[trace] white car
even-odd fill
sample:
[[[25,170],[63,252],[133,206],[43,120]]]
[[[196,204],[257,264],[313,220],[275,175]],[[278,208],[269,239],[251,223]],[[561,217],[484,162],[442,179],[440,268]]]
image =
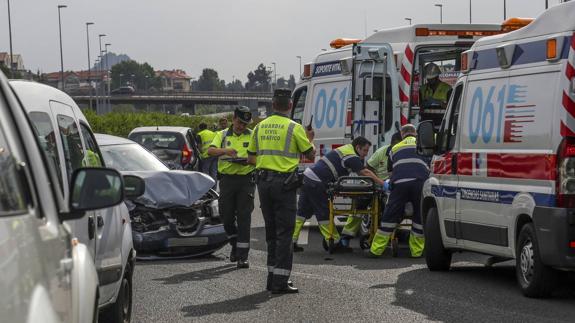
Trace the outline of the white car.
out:
[[[24,111],[12,91],[5,77],[0,73],[0,306],[1,322],[96,322],[98,318],[98,278],[93,259],[87,247],[73,238],[68,224],[62,222],[84,219],[86,211],[117,205],[123,200],[123,185],[121,176],[117,171],[105,168],[92,169],[80,168],[73,172],[64,187],[52,168],[45,166],[48,160],[38,145],[31,126]],[[64,198],[62,193],[65,189],[74,193]]]
[[[58,179],[63,188],[61,193],[66,199],[70,197],[69,181],[74,171],[81,167],[101,167],[105,166],[96,141],[86,118],[72,99],[65,93],[55,88],[34,82],[24,81],[10,81],[10,85],[21,102],[34,128],[38,142],[48,157],[48,164],[58,175]],[[132,294],[132,275],[135,262],[135,251],[133,246],[131,225],[128,209],[122,202],[120,205],[88,212],[86,216],[80,219],[66,222],[71,228],[73,236],[86,245],[95,263],[99,280],[99,307],[106,312],[108,322],[129,322],[131,316]]]

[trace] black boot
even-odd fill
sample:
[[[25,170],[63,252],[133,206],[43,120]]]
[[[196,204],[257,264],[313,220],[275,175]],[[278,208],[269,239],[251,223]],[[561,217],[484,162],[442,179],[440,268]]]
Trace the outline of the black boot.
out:
[[[249,268],[249,263],[247,259],[239,259],[237,262],[237,268]]]
[[[299,247],[295,241],[293,244],[293,252],[303,252],[304,250],[304,248],[300,246]]]
[[[273,273],[268,273],[266,289],[268,291],[272,291],[273,277]],[[290,280],[288,280],[287,284],[289,287],[293,287],[293,282]]]
[[[235,246],[232,246],[229,258],[230,260],[230,262],[236,262],[238,260],[237,255],[237,250]]]
[[[297,293],[299,292],[298,288],[294,287],[293,285],[291,286],[288,284],[287,283],[284,287],[278,288],[273,288],[271,291],[272,294],[290,294]]]

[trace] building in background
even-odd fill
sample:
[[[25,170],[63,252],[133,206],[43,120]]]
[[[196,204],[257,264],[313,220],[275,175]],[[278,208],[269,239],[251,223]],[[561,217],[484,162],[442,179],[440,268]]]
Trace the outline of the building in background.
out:
[[[177,69],[178,70],[170,70],[156,71],[156,77],[160,78],[161,84],[161,91],[166,92],[187,92],[191,90],[190,82],[192,78],[187,75],[185,71]]]

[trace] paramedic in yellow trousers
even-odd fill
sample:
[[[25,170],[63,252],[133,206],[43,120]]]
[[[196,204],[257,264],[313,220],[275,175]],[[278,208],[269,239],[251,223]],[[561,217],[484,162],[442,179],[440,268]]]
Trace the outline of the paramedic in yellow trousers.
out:
[[[268,276],[266,289],[275,294],[297,293],[298,289],[293,286],[289,279],[291,272],[293,259],[292,238],[295,222],[297,197],[296,193],[298,182],[296,174],[301,154],[309,159],[313,159],[315,155],[315,149],[312,143],[313,137],[313,130],[305,130],[302,125],[295,122],[290,118],[292,108],[291,89],[275,89],[272,101],[274,114],[262,121],[254,128],[252,137],[248,149],[248,163],[256,165],[257,185],[261,208],[265,224],[267,251]]]
[[[231,245],[230,262],[237,262],[237,268],[249,268],[248,256],[250,245],[251,216],[254,208],[254,196],[255,190],[254,173],[254,166],[247,164],[247,149],[253,132],[246,127],[253,120],[249,107],[241,106],[235,109],[231,127],[217,132],[207,152],[210,156],[218,158],[218,170],[220,187],[219,209],[224,225],[224,229]]]
[[[403,140],[399,143],[392,147],[390,156],[391,170],[392,174],[390,180],[392,188],[385,210],[380,223],[380,227],[372,242],[368,255],[377,257],[382,255],[390,241],[392,234],[402,220],[404,213],[406,203],[411,202],[414,207],[411,230],[409,241],[410,252],[412,257],[420,257],[424,249],[424,239],[422,221],[420,208],[421,194],[424,182],[429,177],[429,167],[425,159],[417,154],[416,149],[416,129],[412,124],[402,126],[401,133]]]

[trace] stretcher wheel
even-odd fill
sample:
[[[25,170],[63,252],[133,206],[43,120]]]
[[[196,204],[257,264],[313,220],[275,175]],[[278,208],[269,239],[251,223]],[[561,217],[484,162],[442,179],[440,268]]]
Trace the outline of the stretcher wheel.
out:
[[[328,250],[329,254],[333,254],[335,250],[335,243],[333,239],[330,239],[329,242]]]
[[[328,251],[329,249],[329,247],[327,241],[324,239],[322,239],[322,246],[325,251]]]
[[[370,248],[370,246],[368,236],[361,236],[359,241],[359,245],[362,250],[365,250]]]
[[[397,237],[394,237],[391,241],[392,256],[394,257],[398,257],[399,246],[398,239]]]

